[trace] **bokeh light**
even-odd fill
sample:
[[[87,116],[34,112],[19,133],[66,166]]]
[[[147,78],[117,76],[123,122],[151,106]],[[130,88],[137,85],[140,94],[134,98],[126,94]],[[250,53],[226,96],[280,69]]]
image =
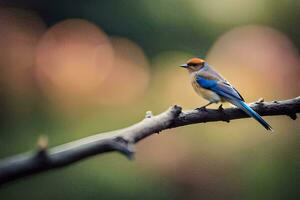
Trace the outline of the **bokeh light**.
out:
[[[268,9],[266,9],[266,0],[247,0],[243,1],[237,0],[224,0],[220,1],[214,0],[204,0],[200,1],[196,0],[190,0],[191,4],[190,5],[192,9],[193,14],[194,14],[200,18],[204,18],[211,23],[215,23],[221,25],[226,25],[238,24],[240,23],[267,17],[268,15]]]
[[[42,20],[35,12],[25,9],[1,6],[0,9],[0,37],[0,78],[2,86],[13,96],[18,98],[26,96],[30,94],[34,88],[34,84],[32,75],[32,71],[34,63],[35,48],[39,39],[46,30],[46,26]]]
[[[98,102],[102,105],[125,105],[134,101],[135,101],[143,95],[148,85],[150,77],[149,65],[147,59],[144,54],[141,48],[133,42],[127,39],[118,37],[112,37],[111,42],[113,46],[114,54],[113,69],[110,73],[106,78],[103,83],[99,89],[100,94],[102,95]]]
[[[96,100],[100,85],[112,69],[113,59],[113,50],[110,41],[104,32],[97,26],[87,21],[78,19],[69,19],[55,25],[49,29],[39,42],[36,55],[36,67],[37,79],[44,93],[51,99],[59,103],[63,103],[66,105],[76,105],[82,103],[94,102]]]
[[[276,98],[287,98],[297,95],[300,89],[300,85],[298,84],[300,71],[300,58],[298,52],[292,43],[283,33],[271,28],[263,26],[256,26],[252,25],[235,28],[221,36],[212,47],[207,56],[208,62],[224,75],[249,101],[254,101],[260,97],[263,97],[267,99]],[[290,88],[287,90],[284,88]]]

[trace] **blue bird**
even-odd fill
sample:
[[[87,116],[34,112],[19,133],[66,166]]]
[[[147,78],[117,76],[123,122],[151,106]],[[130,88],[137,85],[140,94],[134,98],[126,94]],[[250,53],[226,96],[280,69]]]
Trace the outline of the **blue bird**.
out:
[[[188,60],[186,64],[181,65],[181,67],[186,68],[190,75],[192,85],[197,94],[209,101],[209,103],[200,108],[205,108],[209,105],[213,103],[217,103],[226,101],[236,106],[241,109],[260,123],[264,128],[273,132],[272,128],[262,117],[246,104],[243,98],[237,90],[227,81],[218,73],[211,67],[208,64],[205,60],[198,58],[193,58]]]

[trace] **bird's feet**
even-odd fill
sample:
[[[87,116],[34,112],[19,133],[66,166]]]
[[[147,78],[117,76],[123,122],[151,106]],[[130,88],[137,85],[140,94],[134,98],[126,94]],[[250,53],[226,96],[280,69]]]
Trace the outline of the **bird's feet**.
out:
[[[202,107],[197,108],[194,110],[201,111],[207,111],[206,106],[202,106]]]
[[[195,109],[195,110],[200,111],[207,111],[206,107],[212,104],[212,102],[209,102],[209,103],[201,107]]]
[[[223,104],[222,104],[218,107],[218,111],[223,112],[224,111]]]
[[[224,111],[223,104],[222,104],[218,107],[218,111],[221,113],[222,117],[222,120],[228,123],[230,122],[230,121],[226,115],[226,113]]]

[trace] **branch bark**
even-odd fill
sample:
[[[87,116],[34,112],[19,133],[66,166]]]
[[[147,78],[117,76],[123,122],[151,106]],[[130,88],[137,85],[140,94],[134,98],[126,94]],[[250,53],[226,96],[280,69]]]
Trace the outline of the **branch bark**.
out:
[[[0,161],[0,185],[27,176],[52,169],[64,167],[82,159],[98,154],[114,151],[122,153],[130,159],[133,157],[135,151],[134,144],[146,137],[164,130],[186,125],[216,121],[223,121],[230,122],[230,120],[245,118],[250,117],[238,108],[231,108],[223,109],[220,105],[220,109],[213,109],[182,111],[180,106],[175,105],[171,107],[166,111],[158,115],[154,116],[148,111],[145,118],[138,123],[126,128],[114,131],[98,134],[55,147],[48,149],[47,144],[44,139],[36,150],[4,159]],[[296,113],[300,113],[300,96],[296,98],[282,101],[263,102],[263,99],[251,104],[251,107],[262,116],[286,115],[295,120],[297,117]]]

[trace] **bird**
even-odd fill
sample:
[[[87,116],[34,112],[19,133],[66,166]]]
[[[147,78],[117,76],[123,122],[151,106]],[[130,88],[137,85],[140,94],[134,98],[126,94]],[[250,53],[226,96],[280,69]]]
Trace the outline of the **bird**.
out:
[[[241,109],[251,117],[260,123],[265,129],[273,132],[272,128],[261,116],[250,107],[246,104],[244,99],[238,91],[222,76],[216,71],[204,60],[197,57],[189,59],[185,64],[180,65],[180,67],[186,68],[189,73],[191,81],[192,86],[197,94],[201,96],[205,99],[208,100],[208,104],[205,105],[197,109],[206,109],[206,107],[214,103],[224,102],[228,102]]]

